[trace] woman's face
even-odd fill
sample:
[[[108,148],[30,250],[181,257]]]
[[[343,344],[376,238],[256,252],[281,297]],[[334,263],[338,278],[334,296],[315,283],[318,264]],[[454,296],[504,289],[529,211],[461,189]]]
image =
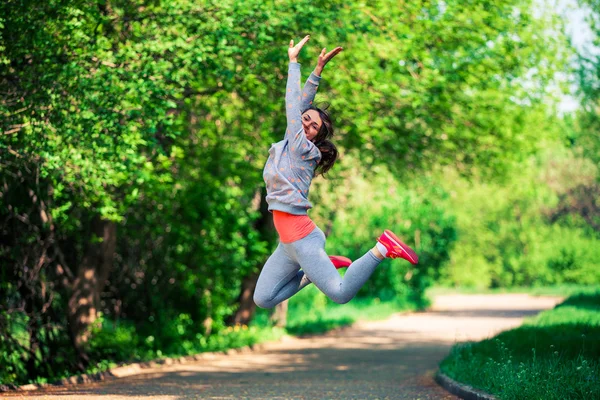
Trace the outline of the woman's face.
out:
[[[320,128],[321,128],[322,122],[318,111],[316,110],[308,109],[302,116],[302,120],[304,131],[308,140],[312,142],[318,133]]]

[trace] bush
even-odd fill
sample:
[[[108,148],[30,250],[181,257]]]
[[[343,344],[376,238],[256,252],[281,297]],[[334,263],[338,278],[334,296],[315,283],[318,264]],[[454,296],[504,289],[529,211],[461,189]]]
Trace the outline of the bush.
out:
[[[452,173],[446,173],[444,186],[451,194],[445,207],[456,215],[458,239],[450,255],[450,260],[442,269],[442,283],[451,286],[466,286],[484,288],[551,285],[567,283],[592,284],[600,283],[600,243],[598,234],[578,213],[577,209],[558,208],[561,199],[574,187],[593,184],[597,176],[597,169],[569,152],[554,145],[544,153],[538,155],[516,169],[502,182],[489,183],[482,180],[465,181]],[[582,171],[579,175],[573,172],[571,165]]]
[[[392,230],[407,244],[417,251],[420,262],[416,267],[403,260],[385,261],[380,265],[358,294],[359,297],[375,297],[385,301],[393,299],[423,306],[427,304],[423,291],[439,276],[441,267],[448,258],[456,237],[455,218],[443,208],[448,194],[426,177],[416,178],[410,188],[403,186],[393,179],[393,175],[383,167],[374,168],[370,178],[363,178],[346,164],[352,164],[348,156],[344,164],[346,168],[339,178],[317,183],[317,202],[322,203],[325,209],[334,210],[331,214],[316,215],[315,220],[319,225],[330,228],[326,249],[329,254],[339,254],[354,260],[362,256],[375,245],[377,237],[386,229]],[[337,184],[336,179],[343,180],[343,184]]]

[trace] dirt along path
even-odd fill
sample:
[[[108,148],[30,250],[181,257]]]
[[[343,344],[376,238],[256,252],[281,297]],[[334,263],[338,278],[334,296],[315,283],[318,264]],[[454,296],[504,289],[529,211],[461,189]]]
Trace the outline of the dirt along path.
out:
[[[139,399],[168,400],[193,399],[456,399],[434,383],[432,376],[438,364],[448,353],[451,346],[459,341],[484,339],[504,330],[520,325],[523,317],[533,315],[558,303],[560,299],[552,297],[535,297],[517,294],[496,295],[445,295],[437,297],[431,310],[423,313],[398,314],[384,321],[358,323],[354,326],[325,336],[299,339],[288,338],[280,342],[267,344],[259,351],[227,355],[221,354],[189,363],[145,369],[138,375],[96,383],[24,393],[12,393],[9,398],[90,400],[101,399]]]

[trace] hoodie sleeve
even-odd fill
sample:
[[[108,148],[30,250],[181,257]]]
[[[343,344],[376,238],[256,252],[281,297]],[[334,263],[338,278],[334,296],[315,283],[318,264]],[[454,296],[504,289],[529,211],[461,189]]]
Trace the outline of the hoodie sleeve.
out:
[[[312,72],[311,74],[305,83],[304,88],[302,91],[301,101],[300,108],[301,112],[306,111],[312,104],[314,100],[321,78]]]
[[[312,153],[310,158],[317,158],[320,154],[313,143],[309,141],[304,133],[302,122],[302,113],[312,103],[318,87],[319,77],[312,73],[306,83],[302,93],[300,89],[300,80],[301,76],[299,63],[290,62],[286,91],[286,109],[287,125],[285,137],[288,141],[291,151],[298,156],[305,155]],[[306,104],[306,108],[302,107]]]
[[[300,76],[301,78],[300,63],[290,62],[288,70],[288,76],[286,88],[286,98],[285,96],[286,110],[287,126],[285,138],[291,141],[293,137],[295,137],[298,132],[303,129],[302,125],[300,103],[301,105]]]

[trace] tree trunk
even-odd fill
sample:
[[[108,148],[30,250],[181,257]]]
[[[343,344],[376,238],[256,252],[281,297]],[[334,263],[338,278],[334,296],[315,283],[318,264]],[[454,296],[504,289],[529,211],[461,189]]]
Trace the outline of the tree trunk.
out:
[[[78,356],[78,365],[80,369],[85,369],[89,360],[85,351],[85,345],[89,338],[89,328],[96,319],[97,312],[100,302],[100,294],[103,289],[112,267],[116,245],[116,223],[98,218],[92,222],[92,239],[89,244],[87,250],[72,287],[72,294],[69,300],[68,318],[71,338]]]
[[[238,308],[236,312],[228,322],[231,324],[240,324],[247,325],[251,320],[255,312],[256,306],[253,300],[253,295],[260,272],[260,271],[266,260],[266,258],[258,263],[242,281],[242,285],[240,293],[237,300]],[[268,210],[268,205],[266,201],[266,189],[262,188],[261,190],[257,190],[253,201],[255,208],[260,210],[260,216],[255,223],[255,227],[260,234],[261,239],[274,244],[277,237],[273,224],[272,215]]]
[[[289,300],[285,300],[277,305],[270,319],[274,326],[285,328],[287,324],[287,318],[288,304]]]
[[[256,306],[253,300],[253,296],[259,274],[259,272],[254,272],[244,278],[242,282],[241,292],[237,302],[239,306],[235,314],[231,319],[230,324],[236,325],[240,324],[243,325],[247,325],[251,320],[255,311]]]

